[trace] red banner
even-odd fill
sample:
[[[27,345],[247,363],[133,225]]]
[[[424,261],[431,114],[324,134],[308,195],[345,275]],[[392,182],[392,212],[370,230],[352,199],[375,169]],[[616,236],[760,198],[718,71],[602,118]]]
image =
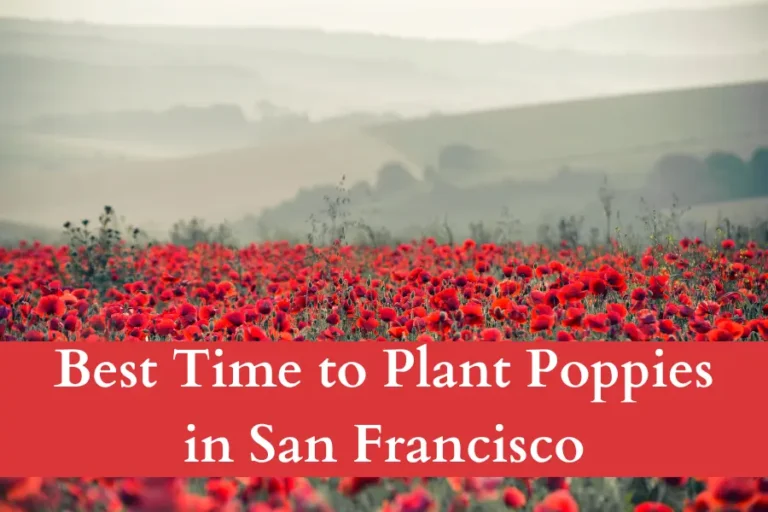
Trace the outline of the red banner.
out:
[[[427,343],[334,343],[288,342],[284,343],[0,343],[0,475],[71,476],[93,475],[206,476],[213,474],[291,476],[451,476],[634,476],[705,475],[736,476],[768,474],[768,439],[763,418],[768,387],[768,343]]]

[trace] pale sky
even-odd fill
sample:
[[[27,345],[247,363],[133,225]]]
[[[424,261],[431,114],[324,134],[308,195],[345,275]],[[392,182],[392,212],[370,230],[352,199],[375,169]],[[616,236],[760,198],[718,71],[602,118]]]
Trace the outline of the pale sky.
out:
[[[215,25],[297,27],[320,28],[332,31],[372,32],[392,35],[434,38],[503,39],[550,26],[563,25],[587,19],[634,11],[671,8],[694,8],[743,3],[738,0],[0,0],[0,16],[6,16],[130,24]]]

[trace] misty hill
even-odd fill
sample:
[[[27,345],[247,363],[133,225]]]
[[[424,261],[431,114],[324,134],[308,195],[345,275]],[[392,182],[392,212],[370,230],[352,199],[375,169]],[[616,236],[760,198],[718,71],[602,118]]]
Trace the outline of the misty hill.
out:
[[[0,19],[1,122],[22,122],[45,114],[75,114],[131,110],[163,110],[179,105],[239,104],[248,116],[255,102],[264,99],[291,109],[309,113],[312,117],[345,114],[352,111],[395,112],[406,115],[422,115],[434,110],[449,112],[613,94],[768,78],[768,55],[655,57],[643,56],[604,56],[585,53],[543,50],[517,43],[484,44],[469,42],[408,39],[361,34],[338,34],[307,30],[271,29],[136,27],[29,21]]]
[[[344,204],[345,220],[360,221],[368,227],[357,234],[370,238],[371,233],[390,233],[400,237],[445,235],[444,223],[448,223],[454,235],[484,240],[500,228],[509,228],[512,220],[518,221],[516,236],[531,240],[538,236],[537,231],[543,224],[555,228],[562,218],[572,217],[576,224],[589,229],[595,228],[605,236],[606,220],[600,191],[605,189],[612,213],[612,226],[626,231],[647,229],[650,224],[664,222],[655,211],[683,213],[678,228],[686,227],[689,234],[701,235],[702,222],[708,222],[710,230],[722,225],[723,217],[747,226],[768,215],[768,147],[755,149],[747,159],[728,152],[714,151],[702,158],[683,153],[669,153],[658,159],[648,171],[631,179],[594,170],[578,170],[564,169],[547,180],[505,178],[492,184],[456,186],[438,176],[426,176],[421,181],[401,170],[398,179],[394,181],[393,163],[383,167],[373,184],[358,182],[342,192],[330,185],[302,189],[294,198],[234,225],[244,239],[297,237],[312,232],[317,236],[329,222],[329,203],[338,197],[350,199]]]
[[[202,64],[149,64],[138,66],[126,66],[115,64],[98,64],[39,56],[7,53],[7,46],[0,49],[0,87],[4,93],[0,97],[0,123],[20,123],[43,115],[74,114],[123,110],[166,109],[179,104],[207,104],[245,102],[244,90],[258,87],[261,78],[253,70],[222,65]]]
[[[497,220],[503,208],[511,209],[525,224],[534,226],[544,218],[584,211],[592,223],[599,223],[603,211],[596,194],[606,178],[626,218],[640,216],[640,198],[660,208],[670,205],[675,194],[686,206],[768,192],[768,168],[762,163],[759,173],[744,170],[755,157],[755,149],[768,144],[768,82],[756,83],[621,96],[402,121],[369,128],[365,132],[384,141],[403,155],[400,185],[380,186],[382,171],[366,183],[354,183],[349,192],[354,205],[352,218],[362,218],[374,226],[400,230],[441,220],[446,216],[461,229],[480,218]],[[326,196],[335,196],[331,179],[323,185],[300,191],[294,198],[265,211],[258,221],[261,231],[306,228],[306,218],[324,210]],[[765,205],[768,201],[764,196],[757,203]]]
[[[143,141],[151,140],[157,143],[172,146],[192,146],[216,149],[219,144],[247,145],[255,140],[255,131],[244,115],[240,107],[232,105],[213,105],[209,107],[190,107],[178,106],[168,110],[158,112],[148,111],[125,111],[104,113],[52,115],[42,116],[36,119],[27,126],[36,133],[59,134],[78,137],[99,138],[110,140]]]
[[[521,42],[541,48],[553,49],[564,48],[587,52],[619,54],[627,53],[638,54],[680,55],[711,54],[738,54],[768,51],[768,3],[760,3],[695,10],[668,10],[628,14],[596,20],[592,20],[562,28],[542,31],[520,38]]]
[[[44,224],[89,215],[108,202],[138,225],[154,222],[168,226],[176,220],[197,215],[214,222],[254,214],[293,198],[300,188],[306,189],[300,203],[323,206],[322,187],[331,186],[346,174],[348,186],[364,183],[374,186],[383,165],[396,162],[411,177],[408,186],[394,194],[364,199],[366,218],[391,219],[377,212],[395,212],[403,222],[430,222],[434,205],[453,213],[465,209],[464,197],[472,197],[494,215],[503,205],[498,198],[505,197],[536,217],[543,211],[584,204],[584,193],[592,197],[604,174],[619,188],[640,187],[658,159],[667,153],[685,153],[702,157],[715,150],[733,152],[746,160],[757,147],[768,144],[768,82],[602,98],[396,122],[361,128],[351,125],[323,126],[256,147],[147,162],[122,162],[64,173],[38,172],[8,173],[0,193],[0,216]],[[274,222],[304,226],[304,211],[294,215],[279,213],[271,215]],[[358,197],[366,198],[364,184],[357,188]],[[572,168],[576,174],[560,173],[565,168]]]
[[[110,204],[132,221],[144,227],[150,222],[167,227],[178,219],[198,215],[212,221],[227,218],[233,219],[248,213],[257,212],[292,196],[300,187],[336,181],[345,173],[354,181],[372,179],[381,163],[390,160],[406,161],[401,154],[382,141],[343,124],[332,129],[321,126],[259,146],[214,152],[206,154],[163,159],[101,162],[64,172],[29,170],[4,174],[0,195],[0,217],[29,222],[58,225],[62,218],[79,218],[100,210],[104,203]]]
[[[221,151],[272,145],[286,139],[303,140],[310,134],[357,130],[364,126],[399,120],[400,116],[390,113],[377,114],[358,112],[316,120],[310,120],[305,113],[292,111],[262,100],[257,105],[251,118],[246,118],[240,106],[223,104],[200,107],[179,105],[167,110],[135,110],[39,116],[25,125],[7,126],[0,125],[0,172],[79,172],[96,169],[116,173],[128,162],[146,161],[159,161],[170,158],[188,158]]]
[[[768,82],[636,94],[469,113],[461,115],[432,117],[370,127],[369,132],[391,145],[412,161],[427,165],[443,165],[455,178],[470,182],[494,180],[500,175],[529,176],[547,176],[567,165],[604,170],[609,173],[645,172],[661,154],[671,151],[703,152],[718,149],[747,154],[768,139]],[[482,162],[476,162],[478,151],[482,156]]]
[[[21,240],[32,241],[39,241],[43,243],[59,243],[63,242],[62,231],[54,229],[8,221],[0,218],[0,246],[16,246]]]

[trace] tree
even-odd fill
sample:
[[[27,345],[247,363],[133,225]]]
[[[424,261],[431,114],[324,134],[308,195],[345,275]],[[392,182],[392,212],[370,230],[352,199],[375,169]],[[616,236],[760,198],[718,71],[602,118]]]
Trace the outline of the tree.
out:
[[[472,172],[496,171],[504,167],[504,162],[490,151],[483,149],[478,149],[466,144],[453,144],[443,147],[438,157],[438,168],[441,175],[446,178],[451,179],[460,179],[465,173]]]
[[[467,171],[472,170],[476,167],[477,151],[473,147],[463,144],[453,144],[444,147],[441,151],[438,158],[438,166],[441,171],[449,170],[450,171]]]
[[[413,186],[417,180],[400,162],[392,161],[383,165],[378,172],[375,189],[377,193],[384,195],[398,192]]]
[[[362,202],[366,201],[372,194],[371,186],[366,181],[360,181],[351,186],[349,190],[349,195],[350,199],[353,203]]]
[[[685,154],[669,154],[664,156],[658,161],[649,177],[648,188],[655,198],[665,202],[672,201],[675,196],[684,204],[690,204],[715,200],[719,192],[717,186],[709,177],[708,169],[705,163],[694,156]]]
[[[752,173],[755,192],[761,195],[768,195],[768,147],[762,147],[755,150],[750,161],[750,165]]]
[[[753,191],[753,178],[751,169],[738,155],[731,153],[718,151],[710,154],[704,161],[707,166],[709,178],[716,183],[722,192],[722,199],[733,199],[745,197],[752,195]]]
[[[172,244],[193,247],[197,244],[202,243],[208,244],[215,243],[223,245],[235,245],[235,240],[232,231],[228,224],[222,223],[214,227],[207,226],[204,220],[195,217],[190,220],[182,220],[175,223],[170,231],[169,236]]]

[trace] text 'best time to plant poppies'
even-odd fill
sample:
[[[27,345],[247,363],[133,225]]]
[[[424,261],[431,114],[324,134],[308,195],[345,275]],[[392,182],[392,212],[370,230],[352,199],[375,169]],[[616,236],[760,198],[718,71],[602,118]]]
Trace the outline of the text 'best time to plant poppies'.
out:
[[[200,475],[214,470],[326,475],[348,472],[378,474],[465,473],[547,475],[567,470],[570,474],[622,474],[642,465],[646,474],[680,474],[716,465],[720,470],[760,474],[763,457],[740,457],[738,448],[760,451],[758,428],[741,425],[732,445],[701,454],[702,433],[681,430],[649,435],[655,423],[668,417],[695,418],[709,407],[738,407],[745,386],[756,391],[767,387],[758,370],[768,355],[764,344],[575,344],[421,343],[383,344],[372,341],[359,343],[295,343],[202,345],[79,343],[70,345],[22,344],[3,347],[3,390],[23,386],[49,407],[85,411],[52,435],[39,432],[43,413],[21,413],[22,402],[10,401],[10,410],[19,412],[18,437],[41,436],[51,448],[40,461],[15,451],[13,442],[4,441],[4,472],[47,467],[51,473],[118,470],[114,455],[119,452],[120,467],[139,473]],[[122,431],[120,448],[104,439],[105,451],[93,450],[73,462],[74,439],[97,443],[107,430],[97,425],[109,423],[114,434]],[[19,372],[20,361],[34,357],[44,373]],[[152,439],[141,435],[150,411]],[[734,429],[726,419],[713,421],[714,428]],[[127,420],[114,424],[117,411]],[[466,417],[467,404],[472,404],[472,418]],[[625,443],[634,434],[636,443]]]

